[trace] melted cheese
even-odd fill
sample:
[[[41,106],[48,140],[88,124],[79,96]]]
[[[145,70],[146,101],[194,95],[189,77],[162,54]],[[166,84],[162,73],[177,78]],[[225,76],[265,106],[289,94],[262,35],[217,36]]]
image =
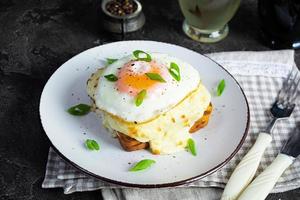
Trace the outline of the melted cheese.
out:
[[[141,142],[149,142],[152,153],[157,154],[169,154],[183,150],[187,146],[187,141],[191,136],[189,130],[194,123],[196,121],[201,117],[208,106],[210,102],[210,95],[203,85],[201,83],[199,87],[186,98],[176,106],[167,112],[158,116],[158,117],[146,123],[137,124],[131,123],[124,123],[124,121],[113,116],[107,113],[103,113],[103,123],[107,128],[111,130],[115,130],[127,135]]]

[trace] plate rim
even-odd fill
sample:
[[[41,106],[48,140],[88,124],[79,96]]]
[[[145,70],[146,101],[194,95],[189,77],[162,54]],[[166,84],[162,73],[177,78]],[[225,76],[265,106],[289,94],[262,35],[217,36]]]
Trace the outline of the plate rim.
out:
[[[158,188],[173,187],[193,182],[205,177],[215,172],[221,168],[231,160],[235,156],[242,146],[248,134],[249,129],[250,125],[250,113],[249,104],[245,94],[243,90],[238,82],[231,73],[226,70],[223,66],[212,59],[206,55],[203,54],[179,45],[164,42],[149,40],[128,40],[122,41],[112,42],[93,47],[85,50],[75,55],[62,64],[54,71],[45,84],[41,94],[39,108],[40,122],[43,128],[45,135],[46,135],[52,149],[65,161],[70,164],[75,168],[89,176],[106,182],[118,185],[127,187],[140,188]],[[107,178],[96,174],[78,165],[64,155],[57,149],[48,136],[44,128],[41,115],[41,105],[43,93],[46,86],[48,82],[51,78],[53,74],[55,74],[59,68],[70,60],[82,53],[91,49],[100,47],[104,45],[109,45],[113,43],[122,43],[126,42],[152,42],[159,43],[167,45],[171,45],[182,48],[186,49],[193,52],[201,55],[207,58],[213,62],[226,72],[234,81],[243,95],[246,104],[247,110],[247,118],[246,127],[244,131],[243,136],[237,146],[231,154],[223,161],[219,164],[212,168],[196,176],[178,181],[166,183],[156,184],[140,184],[124,182]]]

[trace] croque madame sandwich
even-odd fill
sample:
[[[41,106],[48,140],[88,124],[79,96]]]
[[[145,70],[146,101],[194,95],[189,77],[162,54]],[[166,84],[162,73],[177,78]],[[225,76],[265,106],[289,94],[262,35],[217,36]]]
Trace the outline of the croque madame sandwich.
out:
[[[169,154],[186,149],[188,139],[192,137],[191,133],[195,132],[206,125],[212,110],[210,94],[202,83],[198,72],[190,65],[176,58],[165,54],[155,53],[146,53],[137,49],[130,55],[122,58],[103,68],[92,74],[87,83],[87,92],[93,102],[93,110],[102,116],[103,125],[115,136],[119,139],[121,145],[125,150],[130,151],[149,148],[153,154]]]

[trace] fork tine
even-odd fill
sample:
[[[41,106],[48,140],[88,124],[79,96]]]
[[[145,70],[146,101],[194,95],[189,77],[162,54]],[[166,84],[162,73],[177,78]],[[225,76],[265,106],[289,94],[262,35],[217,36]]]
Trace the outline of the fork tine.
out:
[[[296,100],[298,96],[299,90],[298,86],[300,85],[300,77],[298,77],[298,79],[297,83],[296,83],[294,88],[292,92],[291,93],[290,97],[289,102],[293,104],[295,100]]]
[[[291,71],[288,76],[285,80],[281,89],[280,92],[284,90],[289,84],[290,80],[292,77],[294,70],[291,70]]]
[[[283,95],[285,89],[289,84],[289,80],[291,79],[293,72],[293,70],[291,70],[289,74],[288,75],[288,76],[283,83],[283,84],[279,92],[277,97],[277,101],[278,101],[284,97],[284,93]]]
[[[283,85],[277,97],[277,104],[282,104],[286,106],[293,98],[294,100],[294,94],[296,91],[298,84],[298,82],[295,86],[295,83],[299,81],[297,81],[298,75],[298,69],[294,74],[294,70],[293,70],[289,73],[288,77],[283,84]],[[295,87],[293,87],[294,85]]]

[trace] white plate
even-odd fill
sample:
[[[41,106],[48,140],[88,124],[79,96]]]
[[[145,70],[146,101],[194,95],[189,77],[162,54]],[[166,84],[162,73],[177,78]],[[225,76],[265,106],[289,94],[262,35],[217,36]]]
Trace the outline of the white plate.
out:
[[[65,63],[51,76],[43,90],[40,103],[40,113],[42,124],[47,135],[53,146],[62,157],[76,167],[94,177],[117,184],[136,187],[170,187],[190,182],[210,174],[219,169],[235,155],[241,146],[247,134],[249,123],[249,110],[247,101],[241,88],[231,75],[219,65],[203,55],[179,46],[165,43],[150,41],[124,41],[107,44],[90,49],[79,54]],[[213,97],[212,102],[214,110],[208,126],[193,135],[197,143],[197,150],[198,154],[196,157],[185,151],[171,155],[153,155],[147,150],[128,152],[124,151],[120,146],[117,139],[112,138],[110,134],[103,128],[99,118],[93,113],[80,117],[70,115],[66,111],[70,106],[80,103],[90,104],[90,100],[86,93],[86,82],[89,77],[97,68],[104,66],[106,58],[118,58],[131,53],[137,49],[152,52],[166,53],[188,62],[198,70],[205,86],[212,92],[221,79],[225,79],[226,85],[224,93],[219,97]],[[144,171],[136,172],[129,172],[128,169],[136,162],[146,158],[157,160],[156,164]],[[88,151],[83,144],[86,139],[96,139],[101,146],[100,151]]]

